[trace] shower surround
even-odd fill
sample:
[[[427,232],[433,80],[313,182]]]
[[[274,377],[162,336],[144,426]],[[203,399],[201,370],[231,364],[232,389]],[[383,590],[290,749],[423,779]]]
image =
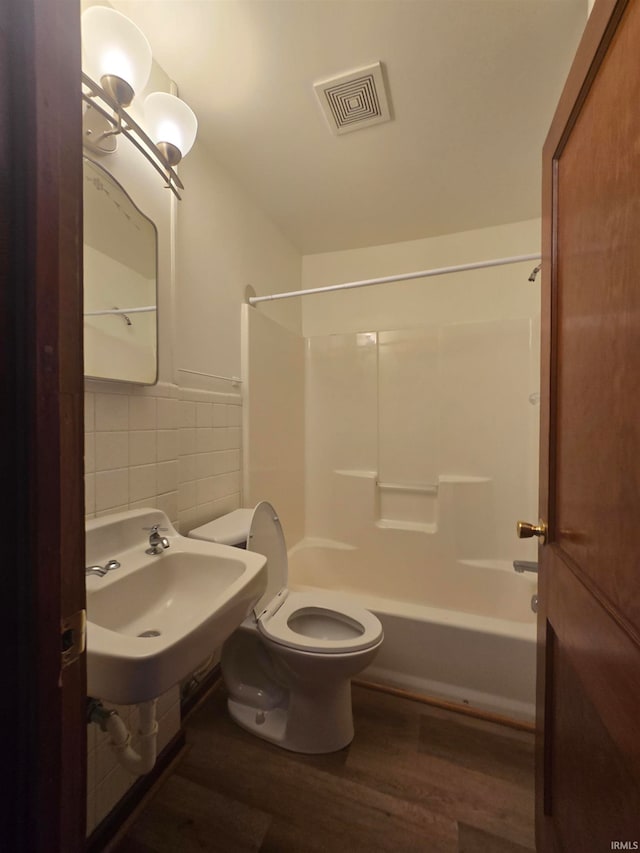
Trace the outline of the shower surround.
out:
[[[529,605],[536,588],[535,577],[515,574],[511,565],[514,559],[536,560],[536,545],[515,539],[516,519],[535,517],[537,492],[537,321],[522,318],[307,338],[306,371],[306,537],[291,550],[290,580],[297,585],[338,589],[355,595],[382,618],[388,640],[368,674],[372,678],[522,718],[533,717],[535,617]]]

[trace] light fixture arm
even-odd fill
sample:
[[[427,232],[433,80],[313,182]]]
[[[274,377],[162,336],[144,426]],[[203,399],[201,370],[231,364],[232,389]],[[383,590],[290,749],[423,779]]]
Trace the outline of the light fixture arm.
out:
[[[83,101],[96,111],[110,124],[113,129],[103,132],[98,139],[104,139],[110,136],[123,135],[139,150],[166,182],[166,186],[172,191],[177,198],[182,199],[177,188],[184,189],[183,185],[169,160],[160,147],[156,145],[141,127],[137,124],[120,104],[106,91],[102,87],[83,72],[82,79],[83,88],[82,93]],[[108,109],[102,106],[99,101],[106,105]]]

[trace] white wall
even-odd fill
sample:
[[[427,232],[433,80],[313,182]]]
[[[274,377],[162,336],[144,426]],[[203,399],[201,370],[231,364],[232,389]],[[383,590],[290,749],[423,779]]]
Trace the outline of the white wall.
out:
[[[180,368],[228,376],[240,376],[240,307],[245,297],[245,288],[249,284],[260,294],[300,288],[301,256],[284,238],[275,226],[229,176],[218,166],[204,145],[197,143],[179,169],[186,189],[179,207],[177,223],[176,363],[178,381],[185,381],[187,375],[179,372]],[[301,331],[301,312],[300,299],[277,303],[264,312],[294,332]]]
[[[303,335],[309,336],[381,329],[397,329],[451,323],[478,322],[539,314],[539,286],[528,283],[527,278],[534,264],[528,263],[353,290],[305,297],[303,301]],[[536,219],[501,226],[419,240],[345,251],[304,256],[302,268],[302,288],[308,288],[507,256],[534,253],[540,251],[540,221]]]

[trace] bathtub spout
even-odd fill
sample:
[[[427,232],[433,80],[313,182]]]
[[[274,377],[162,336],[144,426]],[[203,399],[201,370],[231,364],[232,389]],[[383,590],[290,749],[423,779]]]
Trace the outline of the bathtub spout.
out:
[[[515,571],[521,573],[527,572],[538,573],[538,563],[531,561],[513,560],[513,567]]]

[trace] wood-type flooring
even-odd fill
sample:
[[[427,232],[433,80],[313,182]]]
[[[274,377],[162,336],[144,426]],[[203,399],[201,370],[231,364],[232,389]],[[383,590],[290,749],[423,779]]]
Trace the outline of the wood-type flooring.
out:
[[[225,688],[216,689],[186,722],[188,752],[113,850],[122,853],[197,853],[204,851],[278,853],[476,853],[524,853],[534,850],[533,819],[533,735],[360,686],[353,686],[355,737],[350,747],[331,755],[307,756],[290,753],[246,733],[227,717]]]

